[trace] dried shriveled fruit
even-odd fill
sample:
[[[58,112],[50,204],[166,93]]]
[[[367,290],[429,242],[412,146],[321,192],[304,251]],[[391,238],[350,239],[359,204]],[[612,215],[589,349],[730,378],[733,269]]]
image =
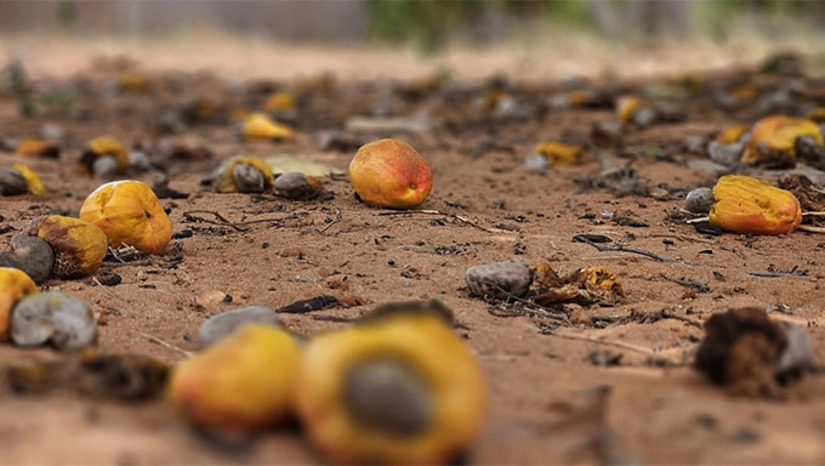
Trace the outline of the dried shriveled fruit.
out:
[[[97,334],[97,323],[91,310],[87,304],[81,300],[58,292],[45,292],[30,295],[20,300],[13,309],[10,327],[11,340],[17,345],[26,347],[37,346],[49,343],[59,350],[72,351],[82,350],[95,342]]]
[[[579,269],[561,278],[548,263],[540,263],[534,268],[536,277],[535,284],[538,293],[529,299],[544,305],[550,305],[573,302],[582,305],[598,304],[611,306],[619,303],[625,295],[622,285],[618,277],[605,267],[593,267]]]
[[[235,432],[255,432],[284,420],[289,413],[294,394],[295,379],[299,364],[300,352],[295,339],[284,329],[269,325],[249,323],[209,348],[178,365],[172,373],[167,391],[167,398],[176,410],[189,422],[203,428]]]
[[[432,171],[426,160],[413,148],[405,142],[394,139],[383,139],[366,144],[359,149],[350,164],[348,171],[349,177],[355,191],[363,201],[370,205],[401,209],[413,209],[419,207],[427,199],[432,187]]]
[[[210,184],[217,193],[259,193],[268,191],[272,189],[274,178],[271,167],[266,163],[257,157],[235,157],[225,162],[209,177],[202,182]]]
[[[296,407],[312,441],[328,458],[337,463],[412,464],[430,464],[445,463],[470,443],[479,430],[484,416],[486,400],[485,384],[478,365],[469,349],[453,331],[442,304],[413,302],[395,304],[377,310],[377,314],[348,329],[319,336],[310,342],[302,362],[296,389]]]
[[[108,249],[108,239],[105,233],[95,225],[80,219],[56,215],[49,215],[35,218],[24,227],[22,233],[45,240],[52,248],[54,255],[54,263],[51,270],[51,275],[60,278],[74,278],[93,274],[102,263]]]
[[[37,286],[31,278],[25,273],[15,268],[4,267],[0,267],[0,342],[4,342],[8,340],[9,336],[9,328],[12,310],[21,299],[38,291]]]
[[[773,115],[759,120],[753,127],[750,140],[745,147],[741,162],[752,165],[757,165],[769,168],[792,168],[800,158],[820,158],[823,151],[823,138],[816,123],[810,120],[780,115]],[[805,145],[804,154],[797,150],[799,144]],[[809,154],[815,152],[817,147],[821,153]]]
[[[584,149],[580,146],[556,142],[548,142],[537,145],[536,151],[547,159],[552,166],[571,166],[579,163]]]
[[[794,231],[799,225],[802,219],[800,203],[791,192],[778,188],[768,183],[748,176],[727,175],[720,178],[713,189],[714,202],[709,213],[710,222],[727,231],[746,234],[777,235]]]
[[[36,156],[55,159],[59,157],[60,153],[60,148],[54,143],[36,138],[30,137],[22,140],[15,146],[15,153],[20,155],[29,156]]]
[[[104,136],[93,139],[89,142],[80,159],[80,168],[83,173],[92,174],[101,178],[111,177],[124,172],[129,168],[129,153],[119,140],[113,137]]]
[[[268,115],[261,113],[252,113],[244,119],[241,128],[241,133],[244,139],[251,140],[264,140],[279,141],[290,140],[294,138],[294,134],[291,128],[285,125],[275,122]]]
[[[150,187],[144,183],[132,180],[125,180],[107,183],[99,187],[87,197],[82,206],[79,215],[81,219],[96,225],[112,240],[113,246],[130,245],[141,251],[153,254],[162,254],[166,249],[171,239],[172,231],[171,223],[162,205]]]

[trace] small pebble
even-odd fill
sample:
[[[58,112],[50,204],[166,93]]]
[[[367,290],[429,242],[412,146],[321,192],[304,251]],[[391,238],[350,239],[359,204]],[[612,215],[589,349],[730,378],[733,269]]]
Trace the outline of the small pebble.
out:
[[[515,260],[501,262],[470,267],[465,274],[465,279],[472,294],[479,296],[489,295],[504,298],[509,294],[521,297],[526,294],[533,279],[533,271],[526,262]]]
[[[778,322],[787,335],[788,345],[781,355],[777,370],[778,375],[802,371],[815,367],[814,355],[812,345],[808,334],[804,328],[797,324],[784,321]]]
[[[543,173],[551,167],[549,162],[546,157],[540,154],[535,154],[526,158],[524,162],[524,167],[530,172],[539,174]]]
[[[308,199],[316,197],[320,192],[320,184],[312,182],[306,175],[300,172],[287,172],[278,176],[274,181],[273,186],[277,194],[283,197],[291,199]]]
[[[210,346],[232,332],[241,325],[250,322],[269,324],[276,326],[280,326],[281,322],[276,312],[271,308],[264,306],[251,306],[224,312],[213,316],[206,320],[200,327],[198,340],[201,348],[205,348]]]
[[[702,214],[708,214],[714,201],[713,193],[711,188],[702,187],[693,190],[688,193],[685,199],[685,209],[693,213]]]
[[[719,164],[726,166],[733,166],[738,162],[742,154],[744,145],[740,142],[731,144],[725,144],[718,141],[712,141],[708,144],[707,151],[710,159]]]
[[[13,311],[10,326],[10,333],[12,341],[18,346],[31,347],[51,343],[57,350],[74,351],[81,350],[91,345],[95,341],[97,334],[97,325],[92,312],[88,305],[79,299],[56,292],[44,292],[29,296],[21,300],[15,307]]]

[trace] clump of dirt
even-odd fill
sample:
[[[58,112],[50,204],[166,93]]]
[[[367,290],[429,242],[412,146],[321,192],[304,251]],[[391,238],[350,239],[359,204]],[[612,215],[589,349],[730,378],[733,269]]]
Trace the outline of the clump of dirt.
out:
[[[712,315],[705,323],[706,336],[697,350],[695,365],[698,370],[706,374],[713,383],[724,386],[734,395],[775,397],[781,394],[782,386],[791,379],[793,375],[800,375],[801,364],[788,364],[784,363],[800,344],[795,339],[800,338],[807,338],[803,333],[799,338],[796,332],[791,330],[793,326],[771,320],[764,309],[750,307],[729,310],[725,313]],[[804,355],[805,361],[802,365],[810,363],[810,355]]]

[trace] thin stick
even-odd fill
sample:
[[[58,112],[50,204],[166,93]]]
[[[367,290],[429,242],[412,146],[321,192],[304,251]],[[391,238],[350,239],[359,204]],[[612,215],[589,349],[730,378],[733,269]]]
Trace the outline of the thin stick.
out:
[[[808,212],[804,212],[803,211],[802,216],[825,216],[825,211],[812,211]]]
[[[589,342],[599,344],[617,347],[644,354],[653,358],[671,365],[678,366],[683,365],[683,362],[679,361],[663,356],[655,351],[645,347],[639,346],[624,342],[615,340],[602,340],[590,337],[583,336],[552,333],[548,333],[550,335],[566,339]]]
[[[142,333],[138,333],[143,337],[147,339],[151,342],[159,345],[170,350],[177,352],[187,357],[192,357],[195,353],[188,351],[184,350],[165,341],[159,338],[152,335],[140,332]]]
[[[692,219],[686,220],[685,223],[690,224],[705,222],[711,221],[710,220],[708,216],[702,216],[704,217],[700,217]]]
[[[679,259],[675,259],[662,256],[649,251],[633,248],[629,248],[621,245],[603,246],[588,240],[583,237],[579,237],[579,241],[583,242],[592,246],[601,252],[607,252],[611,251],[620,252],[624,252],[642,255],[662,262],[674,263],[678,263],[690,266],[697,266],[698,264]]]
[[[460,222],[489,233],[495,233],[504,232],[504,230],[495,230],[489,229],[475,222],[464,216],[443,212],[436,210],[410,210],[408,211],[386,211],[377,213],[376,216],[389,216],[411,214],[433,215],[450,217]]]
[[[116,299],[120,298],[112,292],[107,289],[99,280],[97,277],[92,277],[92,281],[98,286],[107,294],[112,297]]]
[[[668,310],[664,310],[662,313],[662,317],[665,318],[673,319],[685,322],[702,330],[704,327],[703,323],[697,320],[682,315],[676,314]]]
[[[825,234],[825,227],[818,227],[807,225],[799,225],[796,230],[812,233]]]

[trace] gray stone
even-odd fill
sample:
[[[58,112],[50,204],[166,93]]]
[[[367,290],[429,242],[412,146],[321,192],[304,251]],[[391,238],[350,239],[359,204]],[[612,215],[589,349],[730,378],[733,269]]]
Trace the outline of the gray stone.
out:
[[[546,157],[540,154],[535,154],[526,158],[524,162],[524,166],[527,170],[531,172],[540,174],[545,172],[551,166],[549,162]]]
[[[30,347],[39,346],[50,342],[57,350],[74,351],[82,350],[95,342],[97,334],[97,324],[94,316],[88,305],[81,300],[58,292],[45,292],[31,295],[19,301],[12,311],[10,327],[11,340],[18,346]]]
[[[468,269],[465,273],[465,280],[472,294],[479,296],[493,296],[502,298],[512,295],[520,297],[526,294],[533,280],[533,271],[527,263],[517,260],[507,261],[475,266]]]
[[[784,321],[777,322],[785,332],[787,337],[788,345],[782,354],[777,369],[777,373],[781,374],[807,370],[815,366],[813,348],[809,337],[805,329],[799,325]]]
[[[702,214],[708,214],[714,201],[713,193],[711,188],[702,187],[693,190],[688,193],[685,199],[685,209],[693,213]]]
[[[244,324],[250,322],[280,326],[281,322],[276,312],[271,308],[264,306],[251,306],[224,312],[213,316],[208,319],[200,326],[198,339],[200,347],[203,348],[209,347]]]

